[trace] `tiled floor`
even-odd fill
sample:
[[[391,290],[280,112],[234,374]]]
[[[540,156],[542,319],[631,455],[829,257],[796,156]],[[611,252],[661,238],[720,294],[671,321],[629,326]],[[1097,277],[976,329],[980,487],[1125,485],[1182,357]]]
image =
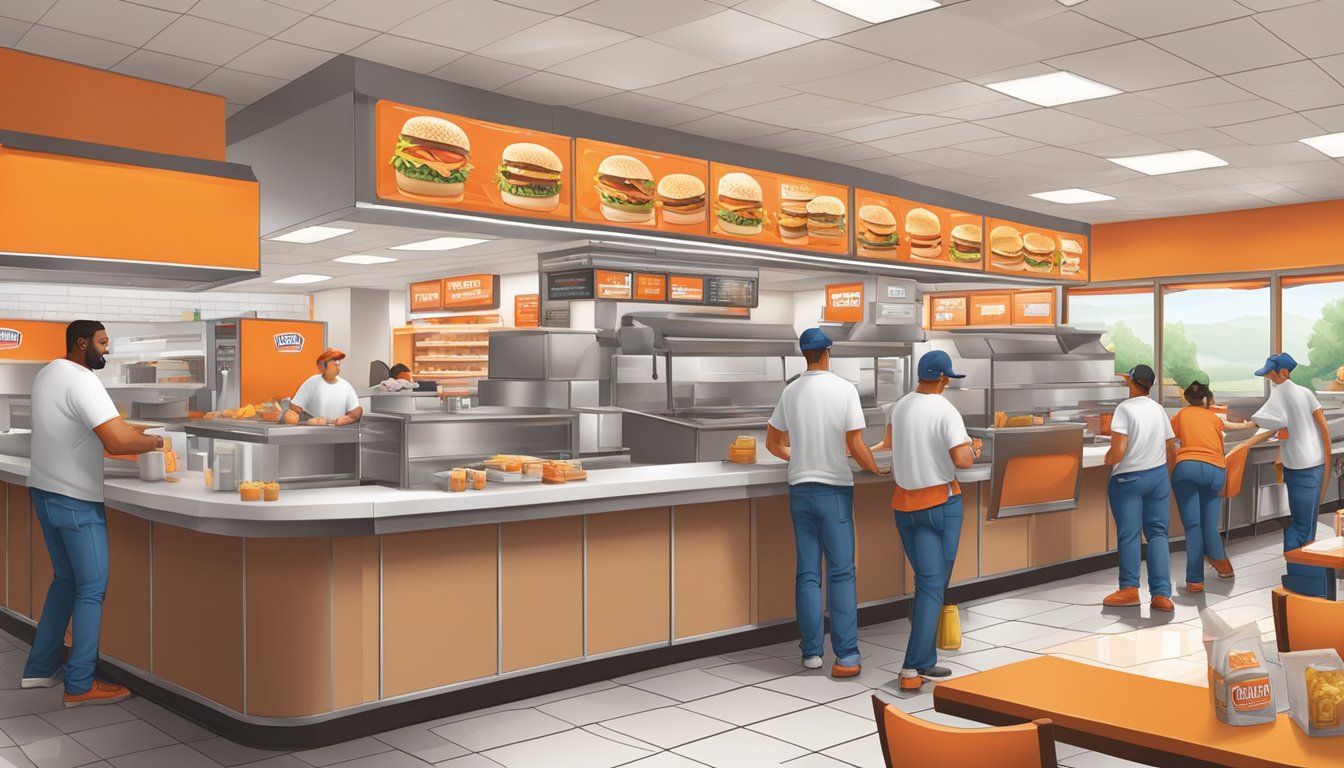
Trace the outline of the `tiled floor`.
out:
[[[862,628],[863,673],[855,680],[831,680],[823,670],[803,670],[794,642],[674,665],[539,698],[412,726],[320,749],[290,753],[257,750],[221,739],[139,697],[114,706],[62,710],[59,689],[24,691],[17,684],[28,646],[0,633],[0,768],[70,768],[88,766],[123,768],[211,768],[246,765],[250,768],[409,768],[433,765],[444,768],[747,768],[782,765],[791,768],[881,768],[882,758],[876,739],[869,696],[874,693],[905,711],[938,723],[968,727],[980,725],[932,711],[931,685],[915,696],[901,695],[893,690],[908,636],[907,620]],[[1204,595],[1189,595],[1178,589],[1176,614],[1151,614],[1148,608],[1102,609],[1098,601],[1115,587],[1115,571],[1103,571],[962,605],[963,644],[959,652],[941,652],[941,661],[961,675],[1048,653],[1195,685],[1205,685],[1205,659],[1197,610],[1214,604],[1238,621],[1259,621],[1278,678],[1269,593],[1283,569],[1279,532],[1232,545],[1236,580],[1208,579]],[[1136,764],[1059,744],[1059,763],[1070,768],[1112,768]],[[1182,585],[1184,554],[1173,554],[1172,572]]]

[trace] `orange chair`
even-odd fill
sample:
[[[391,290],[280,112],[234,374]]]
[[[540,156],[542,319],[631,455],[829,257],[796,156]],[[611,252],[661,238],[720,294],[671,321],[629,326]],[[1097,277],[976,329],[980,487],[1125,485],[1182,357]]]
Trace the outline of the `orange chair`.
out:
[[[1344,602],[1332,601],[1317,597],[1301,595],[1279,587],[1272,590],[1272,605],[1277,645],[1280,652],[1334,648],[1344,657]]]
[[[880,743],[887,768],[986,768],[1055,768],[1057,764],[1052,722],[1048,718],[1013,726],[964,729],[944,726],[922,720],[886,704],[874,694],[872,700]]]
[[[1225,482],[1219,495],[1222,499],[1223,537],[1225,546],[1230,534],[1230,519],[1231,509],[1230,500],[1240,494],[1243,484],[1247,459],[1249,455],[1249,450],[1247,445],[1243,443],[1232,450],[1225,458]]]

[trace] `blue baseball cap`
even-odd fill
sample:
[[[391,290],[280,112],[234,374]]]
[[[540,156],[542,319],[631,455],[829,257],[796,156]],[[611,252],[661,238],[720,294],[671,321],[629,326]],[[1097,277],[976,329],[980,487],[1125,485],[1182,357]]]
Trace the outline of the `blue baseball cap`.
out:
[[[1266,359],[1265,365],[1255,372],[1255,376],[1265,376],[1270,373],[1279,370],[1293,371],[1297,366],[1295,359],[1287,353],[1281,353],[1271,356]]]
[[[806,330],[800,335],[799,346],[801,351],[806,351],[826,349],[830,348],[834,342],[819,328],[814,327]]]
[[[1145,364],[1140,364],[1133,366],[1129,372],[1118,375],[1126,377],[1143,386],[1151,388],[1155,380],[1155,372],[1151,367]]]
[[[918,376],[921,381],[936,381],[942,376],[959,379],[966,376],[954,372],[951,357],[943,350],[933,350],[923,355],[920,359],[918,365]]]

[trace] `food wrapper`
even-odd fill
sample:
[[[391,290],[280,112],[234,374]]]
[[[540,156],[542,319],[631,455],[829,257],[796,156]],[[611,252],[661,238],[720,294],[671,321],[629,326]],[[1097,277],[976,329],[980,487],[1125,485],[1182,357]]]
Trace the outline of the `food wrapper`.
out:
[[[1332,648],[1290,652],[1279,654],[1287,682],[1290,717],[1309,735],[1315,737],[1344,736],[1344,664],[1337,650]]]
[[[1259,626],[1254,621],[1234,627],[1213,608],[1201,611],[1210,687],[1215,713],[1219,720],[1230,725],[1245,726],[1274,723],[1277,715],[1274,693],[1261,641]]]

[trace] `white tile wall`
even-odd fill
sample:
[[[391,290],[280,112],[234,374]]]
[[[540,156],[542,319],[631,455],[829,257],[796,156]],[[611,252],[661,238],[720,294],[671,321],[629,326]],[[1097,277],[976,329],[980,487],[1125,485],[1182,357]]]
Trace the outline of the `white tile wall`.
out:
[[[101,321],[178,321],[184,310],[200,309],[202,318],[224,317],[255,310],[260,318],[309,319],[309,296],[302,294],[244,293],[230,292],[200,293],[20,283],[0,283],[0,314],[15,319],[70,321],[76,319],[93,319]]]

